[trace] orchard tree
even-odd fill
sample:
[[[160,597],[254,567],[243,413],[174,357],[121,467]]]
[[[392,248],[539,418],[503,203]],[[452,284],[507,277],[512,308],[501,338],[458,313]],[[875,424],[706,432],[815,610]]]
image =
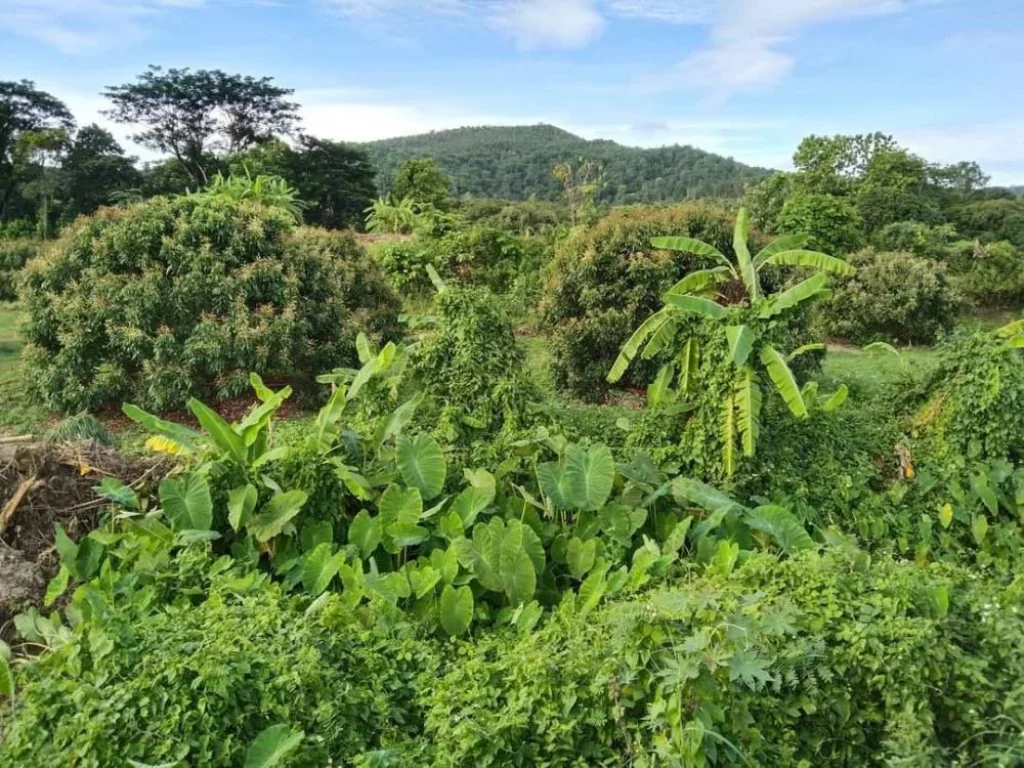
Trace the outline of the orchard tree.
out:
[[[27,142],[23,138],[25,134],[61,130],[66,136],[74,127],[74,119],[65,105],[59,100],[48,93],[36,89],[33,81],[23,80],[19,82],[0,81],[0,223],[6,220],[11,213],[20,184],[31,181],[31,174],[26,178],[27,169],[22,165],[31,159],[32,153],[25,150],[37,140]]]
[[[146,126],[132,138],[143,145],[173,155],[195,185],[205,185],[213,174],[209,161],[210,154],[240,152],[272,137],[292,132],[298,125],[298,105],[285,99],[294,91],[274,85],[272,77],[256,78],[214,70],[167,69],[151,66],[136,82],[107,88],[105,94],[114,105],[105,115],[120,123]]]
[[[440,210],[446,210],[451,207],[451,180],[432,158],[418,158],[406,161],[398,170],[390,190],[391,197],[396,201],[408,199],[419,205],[430,205]]]

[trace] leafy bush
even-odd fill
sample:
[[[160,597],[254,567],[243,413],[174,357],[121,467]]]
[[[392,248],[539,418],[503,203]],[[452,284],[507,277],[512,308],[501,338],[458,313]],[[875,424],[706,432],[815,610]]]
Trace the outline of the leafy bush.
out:
[[[712,570],[704,577],[609,606],[581,621],[569,604],[541,630],[522,636],[509,633],[486,637],[467,647],[436,685],[427,700],[426,728],[432,765],[619,765],[626,755],[634,765],[741,765],[966,764],[988,760],[1010,764],[1021,757],[1018,727],[1024,708],[1021,655],[1024,645],[1024,615],[1012,609],[1024,596],[1020,579],[1009,586],[997,579],[980,579],[965,569],[917,566],[883,559],[870,565],[865,555],[838,551],[821,556],[811,554],[780,564],[771,557],[755,556],[735,572]]]
[[[17,300],[17,291],[20,271],[24,268],[27,262],[38,254],[40,247],[38,241],[27,239],[6,240],[0,239],[0,302]]]
[[[515,338],[512,326],[489,289],[452,285],[439,293],[436,300],[438,323],[435,333],[420,342],[410,359],[410,386],[426,395],[420,418],[442,442],[466,448],[474,444],[485,451],[499,433],[516,431],[527,422],[527,405],[540,396],[525,366],[525,357]],[[474,461],[478,467],[483,457],[474,456]]]
[[[911,429],[919,449],[916,453],[934,470],[946,466],[963,468],[968,461],[1006,460],[1015,463],[1024,461],[1024,361],[1021,351],[998,334],[979,332],[971,334],[960,333],[944,346],[940,363],[917,395],[918,406],[911,420]]]
[[[1007,307],[1018,307],[1024,304],[1024,254],[1007,241],[998,241],[983,245],[979,242],[960,241],[949,247],[950,281],[957,291],[975,306],[986,308]]]
[[[240,394],[247,386],[249,370],[309,382],[315,374],[356,359],[352,340],[358,330],[380,338],[395,333],[398,304],[375,266],[348,235],[296,227],[289,211],[219,194],[156,199],[127,209],[107,209],[77,223],[27,273],[27,354],[29,383],[36,396],[53,409],[72,411],[129,399],[156,410],[179,407],[193,394],[221,398]]]
[[[691,270],[714,266],[710,258],[653,248],[651,238],[667,235],[685,235],[705,240],[723,252],[730,253],[733,219],[724,209],[698,202],[664,208],[639,207],[616,209],[589,228],[576,232],[558,247],[554,261],[549,267],[542,303],[543,325],[550,338],[554,358],[553,375],[556,386],[586,400],[597,401],[608,391],[606,376],[632,330],[660,306],[662,294]],[[638,363],[625,383],[646,385],[656,371],[655,363]]]
[[[879,252],[869,248],[850,256],[849,261],[858,269],[855,276],[836,284],[832,301],[823,311],[823,319],[830,334],[858,343],[865,343],[878,340],[925,344],[933,342],[955,324],[960,307],[958,299],[951,287],[943,264],[902,252]]]
[[[845,198],[827,194],[800,192],[792,195],[786,200],[778,217],[777,228],[780,233],[800,233],[810,235],[813,246],[830,254],[845,254],[857,248],[863,241],[862,229],[863,225],[855,207]]]
[[[99,768],[134,761],[141,764],[242,765],[250,743],[266,727],[280,722],[306,734],[289,759],[299,765],[348,764],[362,753],[405,740],[418,731],[417,714],[410,701],[414,692],[427,687],[434,661],[430,648],[407,630],[373,624],[365,628],[333,598],[314,616],[303,615],[301,602],[285,597],[278,587],[248,580],[250,588],[235,586],[222,577],[202,602],[171,607],[131,621],[114,611],[103,621],[80,627],[68,642],[19,674],[18,706],[0,744],[0,762],[11,768],[64,764]]]
[[[427,247],[419,238],[414,239],[388,240],[371,246],[371,253],[385,274],[390,285],[397,291],[405,295],[422,295],[433,289],[426,267],[431,266],[439,272],[447,273],[447,255],[436,249]]]
[[[899,221],[888,225],[876,231],[872,238],[873,244],[879,251],[899,251],[911,253],[918,256],[940,260],[947,257],[950,245],[956,240],[956,230],[949,224],[937,226],[915,221]]]

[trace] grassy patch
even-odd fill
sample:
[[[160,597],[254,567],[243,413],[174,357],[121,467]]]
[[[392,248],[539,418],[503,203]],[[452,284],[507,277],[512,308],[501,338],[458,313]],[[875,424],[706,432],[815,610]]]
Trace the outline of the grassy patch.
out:
[[[24,384],[20,357],[25,342],[19,331],[19,308],[12,304],[0,304],[0,433],[9,434],[37,433],[43,430],[51,419],[46,410],[32,403],[29,399]]]
[[[902,349],[899,356],[886,352],[865,352],[856,348],[829,349],[822,366],[822,378],[830,382],[843,383],[862,392],[876,394],[885,388],[896,383],[907,376],[918,378],[929,373],[938,364],[939,352],[925,346]]]

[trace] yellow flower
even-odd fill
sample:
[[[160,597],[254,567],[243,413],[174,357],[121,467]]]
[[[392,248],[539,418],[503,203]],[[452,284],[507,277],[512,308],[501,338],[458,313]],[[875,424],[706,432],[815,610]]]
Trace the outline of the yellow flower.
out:
[[[156,435],[147,439],[145,444],[146,448],[156,453],[162,453],[172,455],[180,455],[183,451],[182,446],[178,443],[171,439],[163,436]]]
[[[905,470],[905,477],[908,479],[913,479],[916,475],[913,465],[908,465]]]

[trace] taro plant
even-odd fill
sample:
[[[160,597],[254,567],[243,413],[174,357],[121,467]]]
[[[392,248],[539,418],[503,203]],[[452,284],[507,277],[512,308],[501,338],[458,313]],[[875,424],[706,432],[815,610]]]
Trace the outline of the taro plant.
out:
[[[618,381],[638,354],[646,360],[667,351],[671,359],[660,370],[652,386],[657,401],[685,400],[694,390],[701,362],[701,337],[720,336],[727,347],[727,355],[732,372],[714,404],[720,414],[718,419],[724,472],[730,477],[736,469],[737,447],[748,457],[754,455],[759,433],[764,381],[770,381],[794,417],[807,419],[812,392],[800,389],[789,363],[792,359],[822,345],[804,345],[786,355],[772,342],[786,326],[790,314],[805,303],[828,297],[828,274],[851,275],[854,269],[843,260],[805,248],[808,238],[800,234],[780,237],[752,256],[748,249],[748,211],[741,208],[735,222],[733,245],[735,262],[709,243],[687,237],[661,237],[651,240],[655,247],[698,255],[719,262],[715,267],[693,271],[674,285],[663,297],[664,306],[644,321],[627,341],[607,377],[610,382]],[[814,274],[772,295],[765,295],[760,275],[765,268],[783,266],[812,269]],[[825,400],[822,407],[829,411],[845,400],[846,390],[842,389]]]

